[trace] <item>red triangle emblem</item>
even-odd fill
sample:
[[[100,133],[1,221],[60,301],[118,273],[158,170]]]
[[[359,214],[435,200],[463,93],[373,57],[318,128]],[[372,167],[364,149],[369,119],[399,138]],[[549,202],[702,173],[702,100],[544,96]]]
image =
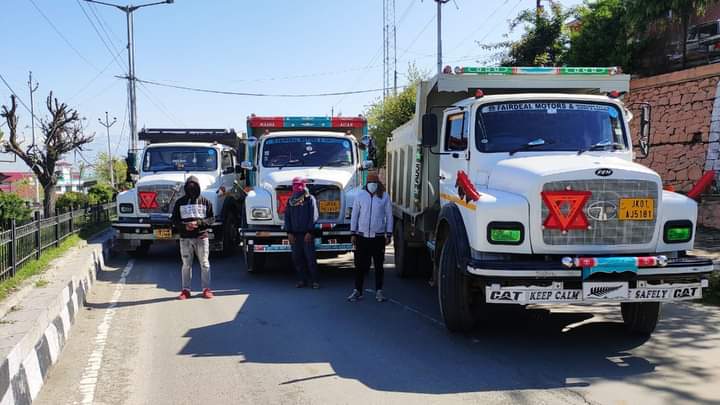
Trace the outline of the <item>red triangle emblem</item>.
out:
[[[588,221],[583,212],[583,208],[592,194],[590,191],[558,191],[554,192],[541,192],[542,198],[550,212],[549,216],[545,219],[543,226],[548,229],[558,229],[565,231],[572,229],[587,229],[589,225]],[[563,208],[567,206],[568,210],[564,213]]]
[[[158,208],[158,204],[156,198],[158,193],[152,192],[142,192],[142,191],[137,194],[139,194],[140,204],[140,208],[149,209]]]

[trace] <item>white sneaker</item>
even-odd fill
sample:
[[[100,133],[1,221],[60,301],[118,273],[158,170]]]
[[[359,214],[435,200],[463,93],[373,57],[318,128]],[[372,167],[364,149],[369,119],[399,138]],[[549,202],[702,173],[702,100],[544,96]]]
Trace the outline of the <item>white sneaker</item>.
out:
[[[347,298],[348,301],[350,302],[354,302],[359,300],[362,299],[362,295],[357,289],[353,289],[353,291]]]
[[[383,290],[377,290],[376,293],[376,300],[379,302],[383,302],[387,300],[383,293]]]

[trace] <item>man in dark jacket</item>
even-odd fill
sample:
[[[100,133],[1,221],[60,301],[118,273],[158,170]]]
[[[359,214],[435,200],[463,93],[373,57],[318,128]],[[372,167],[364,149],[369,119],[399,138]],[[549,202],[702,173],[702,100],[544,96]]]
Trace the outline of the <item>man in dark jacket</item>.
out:
[[[293,193],[287,203],[285,212],[283,229],[288,233],[288,238],[292,248],[292,256],[298,279],[296,287],[301,288],[308,285],[308,274],[314,290],[318,288],[316,254],[313,234],[316,222],[319,216],[315,198],[306,190],[304,180],[300,178],[294,178],[292,185]]]
[[[184,188],[185,195],[178,199],[174,207],[171,219],[176,232],[180,235],[180,247],[182,262],[182,291],[178,298],[182,300],[190,297],[193,257],[197,256],[201,269],[202,297],[207,298],[214,298],[210,285],[209,243],[208,232],[212,225],[214,220],[212,205],[209,200],[201,196],[201,191],[199,180],[194,175],[187,178]]]

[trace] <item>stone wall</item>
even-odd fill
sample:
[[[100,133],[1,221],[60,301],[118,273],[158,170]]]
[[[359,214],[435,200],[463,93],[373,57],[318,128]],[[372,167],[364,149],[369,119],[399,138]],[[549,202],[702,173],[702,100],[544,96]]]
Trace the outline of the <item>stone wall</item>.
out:
[[[671,186],[681,192],[688,192],[706,170],[720,168],[720,161],[718,157],[720,133],[720,97],[718,97],[718,84],[720,80],[720,64],[714,64],[656,76],[632,80],[629,93],[625,100],[630,109],[639,117],[639,108],[631,104],[641,102],[648,102],[652,105],[651,152],[649,157],[637,161],[650,167],[659,173],[665,186]],[[720,219],[717,204],[709,200],[701,206],[699,217],[703,225],[720,228]],[[635,119],[631,125],[634,137],[637,138],[639,119]]]

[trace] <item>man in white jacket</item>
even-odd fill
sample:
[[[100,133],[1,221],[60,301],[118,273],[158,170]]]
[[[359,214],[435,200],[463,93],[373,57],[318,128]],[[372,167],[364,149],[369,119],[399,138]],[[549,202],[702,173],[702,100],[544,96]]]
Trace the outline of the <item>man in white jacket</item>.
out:
[[[351,219],[352,242],[355,247],[355,258],[356,272],[355,287],[347,301],[357,301],[363,297],[363,285],[365,274],[369,271],[371,258],[374,263],[375,269],[376,298],[379,303],[386,300],[383,291],[385,246],[391,242],[393,225],[392,207],[390,199],[376,173],[369,173],[367,179],[367,187],[357,195],[353,204]]]

